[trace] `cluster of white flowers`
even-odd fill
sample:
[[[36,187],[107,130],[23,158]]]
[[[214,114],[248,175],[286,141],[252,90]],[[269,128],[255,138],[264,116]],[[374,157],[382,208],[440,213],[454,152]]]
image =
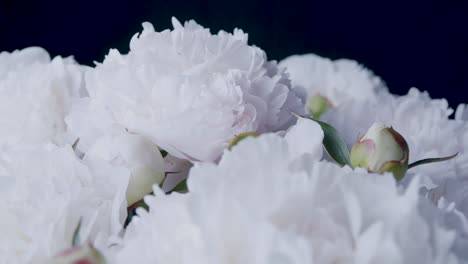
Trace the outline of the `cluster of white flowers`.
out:
[[[437,224],[432,224],[419,213],[417,181],[413,182],[405,192],[399,191],[391,175],[380,176],[337,166],[317,159],[319,155],[296,162],[299,154],[295,141],[301,139],[290,137],[282,138],[276,135],[265,135],[258,139],[244,141],[232,152],[226,152],[219,164],[200,164],[194,167],[189,178],[189,193],[185,195],[177,194],[166,196],[155,190],[156,196],[146,198],[150,211],[140,211],[140,217],[131,223],[127,230],[122,248],[116,258],[116,263],[129,263],[133,260],[138,263],[451,263],[460,263],[453,250],[456,235]],[[321,138],[318,127],[308,135]],[[315,152],[322,151],[319,143],[308,150]]]
[[[173,29],[156,32],[150,23],[143,23],[143,31],[132,38],[128,55],[112,48],[103,62],[90,67],[80,65],[71,58],[51,58],[44,49],[33,47],[10,53],[0,52],[0,230],[0,263],[331,263],[466,263],[468,242],[468,111],[466,105],[460,105],[455,113],[445,100],[435,100],[413,87],[406,96],[392,95],[381,79],[355,61],[341,59],[334,61],[311,54],[290,56],[279,63],[268,60],[264,51],[247,43],[247,34],[236,28],[232,34],[222,31],[215,34],[192,21],[182,24],[173,18]],[[457,153],[456,158],[412,168],[424,159],[447,157]]]

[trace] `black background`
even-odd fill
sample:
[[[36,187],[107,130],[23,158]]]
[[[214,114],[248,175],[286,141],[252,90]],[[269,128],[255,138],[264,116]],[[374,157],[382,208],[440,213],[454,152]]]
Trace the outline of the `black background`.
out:
[[[468,88],[468,1],[351,1],[280,1],[276,0],[266,1],[151,1],[88,0],[74,1],[36,1],[0,0],[0,50],[12,51],[30,46],[43,46],[53,55],[74,56],[77,61],[83,64],[92,65],[93,61],[102,61],[109,48],[117,48],[122,52],[127,52],[129,40],[134,33],[141,31],[141,21],[151,21],[157,30],[171,28],[171,17],[175,16],[181,21],[192,19],[215,32],[221,29],[231,32],[236,26],[249,33],[249,43],[259,46],[267,52],[269,59],[279,60],[289,55],[312,52],[332,58],[346,58],[355,59],[371,69],[385,80],[392,92],[404,95],[412,86],[428,91],[433,98],[447,98],[452,107],[468,100],[464,95]]]

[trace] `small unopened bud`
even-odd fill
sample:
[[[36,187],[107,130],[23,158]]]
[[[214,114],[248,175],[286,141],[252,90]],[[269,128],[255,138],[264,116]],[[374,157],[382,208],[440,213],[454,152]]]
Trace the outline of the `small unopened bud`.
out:
[[[47,262],[47,264],[78,264],[76,263],[85,264],[105,264],[106,262],[102,254],[95,248],[91,244],[87,243],[80,246],[73,247],[64,251],[57,255]]]
[[[258,134],[255,132],[244,132],[246,133],[242,133],[235,137],[230,143],[228,147],[229,151],[230,150],[242,140],[248,137],[258,137]]]
[[[383,124],[379,123],[374,123],[367,132],[352,148],[350,154],[350,159],[352,167],[362,167],[367,169],[368,171],[377,173],[392,172],[397,180],[400,180],[405,174],[408,168],[409,147],[407,143],[403,137],[391,127],[387,127]]]
[[[318,119],[324,113],[332,106],[331,102],[325,97],[321,95],[314,95],[309,101],[309,105],[308,103],[309,110],[313,118]]]

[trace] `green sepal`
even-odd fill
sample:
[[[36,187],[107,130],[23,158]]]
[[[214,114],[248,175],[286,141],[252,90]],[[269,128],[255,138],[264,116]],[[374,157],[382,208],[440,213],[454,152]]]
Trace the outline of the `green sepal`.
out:
[[[258,134],[255,132],[246,132],[238,135],[231,141],[228,147],[229,151],[230,150],[241,141],[246,138],[249,137],[258,137]]]
[[[74,247],[79,246],[81,243],[79,234],[81,227],[82,221],[81,217],[73,233],[71,246]]]
[[[400,181],[405,175],[408,168],[407,165],[399,161],[387,161],[382,167],[378,173],[382,174],[385,172],[389,172],[393,174],[394,178],[398,181]]]
[[[458,152],[453,155],[445,157],[431,158],[424,159],[411,163],[408,167],[408,169],[418,166],[426,164],[440,162],[449,160],[457,156],[458,154]]]

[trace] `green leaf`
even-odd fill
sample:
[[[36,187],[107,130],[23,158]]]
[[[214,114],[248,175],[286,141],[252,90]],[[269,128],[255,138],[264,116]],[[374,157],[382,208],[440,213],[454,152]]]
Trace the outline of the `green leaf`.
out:
[[[81,217],[73,233],[72,242],[72,247],[75,247],[80,245],[80,239],[79,232],[81,228],[82,221]]]
[[[350,153],[345,142],[343,138],[336,129],[332,126],[322,121],[313,118],[307,117],[303,117],[291,111],[290,111],[293,115],[299,118],[307,118],[316,122],[320,125],[324,133],[323,145],[330,156],[333,160],[342,166],[350,165]]]
[[[411,163],[408,167],[408,169],[425,164],[440,162],[449,160],[457,156],[458,154],[458,152],[453,155],[445,157],[431,158],[424,159]]]
[[[343,138],[336,129],[332,126],[322,121],[317,120],[315,119],[311,119],[318,123],[321,127],[324,133],[323,145],[330,156],[332,158],[339,164],[342,166],[346,165],[350,165],[350,158],[349,151],[345,142]]]

